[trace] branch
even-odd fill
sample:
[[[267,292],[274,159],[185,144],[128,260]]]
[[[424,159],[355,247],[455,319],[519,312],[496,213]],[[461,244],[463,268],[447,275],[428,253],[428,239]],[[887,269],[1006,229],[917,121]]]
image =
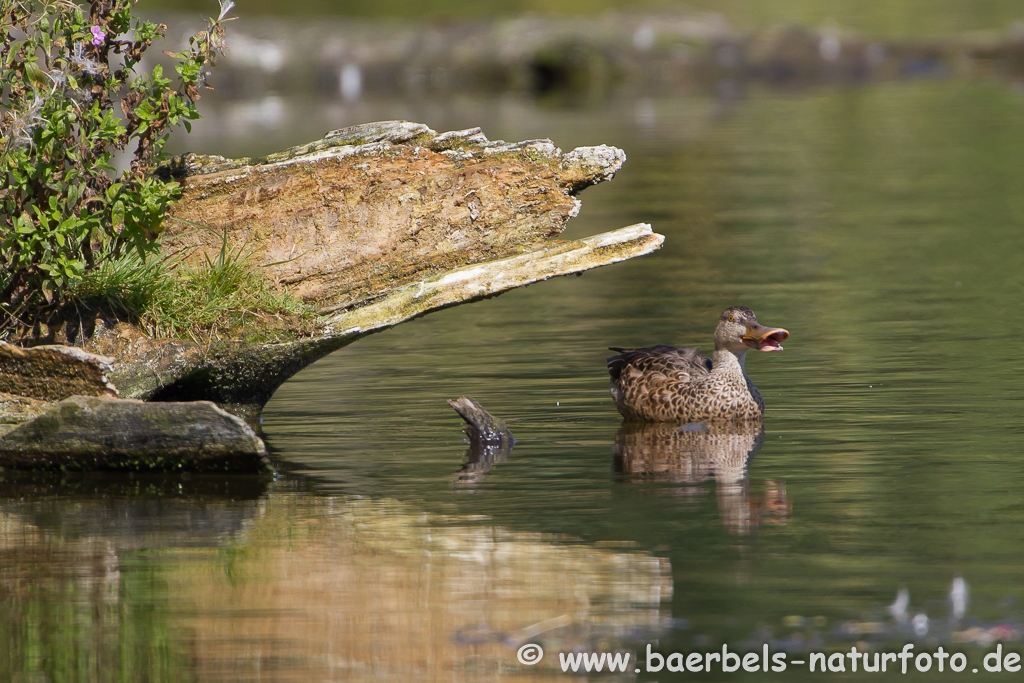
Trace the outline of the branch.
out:
[[[650,225],[641,223],[613,231],[574,241],[551,244],[513,257],[462,267],[399,289],[366,306],[323,318],[324,336],[337,338],[351,336],[360,337],[436,310],[487,297],[554,277],[578,273],[592,268],[611,264],[653,252],[661,246],[664,237],[653,232]]]

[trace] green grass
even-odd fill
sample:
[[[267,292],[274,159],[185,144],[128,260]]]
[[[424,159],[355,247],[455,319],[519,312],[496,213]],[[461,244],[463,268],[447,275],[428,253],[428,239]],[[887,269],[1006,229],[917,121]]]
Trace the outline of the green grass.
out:
[[[275,289],[250,262],[251,253],[243,247],[229,249],[225,238],[218,254],[213,258],[206,256],[201,264],[188,264],[180,254],[151,257],[145,261],[135,252],[103,263],[86,274],[74,287],[74,296],[83,307],[106,311],[137,324],[154,337],[189,338],[198,341],[225,338],[240,338],[255,341],[294,335],[310,327],[313,316],[312,309],[287,292]]]

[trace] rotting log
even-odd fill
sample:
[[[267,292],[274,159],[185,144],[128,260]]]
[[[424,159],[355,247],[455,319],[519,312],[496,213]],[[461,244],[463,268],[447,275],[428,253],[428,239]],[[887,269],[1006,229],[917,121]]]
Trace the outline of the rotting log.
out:
[[[222,341],[205,346],[181,340],[151,340],[130,327],[99,328],[88,348],[119,359],[111,377],[123,397],[160,401],[211,400],[242,416],[255,417],[280,384],[310,363],[362,337],[435,310],[499,294],[510,289],[647,254],[659,248],[664,238],[642,224],[571,242],[551,241],[579,211],[578,193],[586,187],[612,178],[626,160],[623,151],[609,146],[582,147],[563,154],[549,139],[510,143],[488,140],[478,128],[439,134],[422,124],[394,121],[355,126],[329,133],[321,140],[261,158],[231,159],[185,155],[163,170],[185,188],[164,233],[164,246],[199,262],[225,249],[246,252],[269,280],[317,307],[318,315],[312,335],[270,343]]]
[[[194,261],[217,257],[226,238],[231,247],[252,253],[251,263],[261,266],[266,276],[301,298],[329,311],[358,306],[395,288],[463,265],[509,256],[558,235],[581,205],[574,195],[586,187],[610,179],[626,160],[623,151],[605,146],[579,148],[564,155],[549,139],[510,143],[488,140],[478,128],[438,134],[423,124],[393,121],[355,126],[328,133],[322,140],[258,159],[230,159],[186,155],[163,171],[183,184],[182,200],[172,208],[163,237],[166,250],[187,252]]]
[[[476,401],[468,397],[463,396],[458,399],[448,400],[449,405],[460,415],[466,424],[465,430],[472,447],[480,447],[486,445],[502,446],[508,449],[515,445],[515,439],[502,420],[493,416]]]
[[[308,329],[268,341],[155,339],[127,321],[99,318],[84,325],[86,339],[67,339],[104,358],[100,375],[122,398],[169,402],[208,400],[246,418],[255,418],[280,384],[310,363],[364,336],[439,309],[500,294],[511,289],[644,255],[659,248],[664,239],[644,223],[570,242],[553,240],[581,207],[576,195],[587,186],[611,179],[626,160],[624,152],[611,146],[582,147],[563,154],[549,139],[511,143],[489,141],[478,128],[438,134],[422,124],[394,121],[356,126],[332,132],[318,141],[261,158],[230,159],[184,155],[159,172],[182,183],[183,195],[165,224],[164,247],[189,262],[203,262],[224,250],[246,255],[270,283],[308,302],[318,312]],[[29,405],[0,397],[0,412],[9,405],[10,424],[46,408],[46,403]],[[34,394],[18,388],[18,380],[5,390],[15,398]]]
[[[586,238],[547,245],[527,253],[490,262],[466,266],[398,288],[371,304],[349,311],[332,313],[322,317],[319,335],[282,343],[253,345],[236,342],[218,344],[178,380],[150,392],[151,383],[133,384],[133,378],[152,379],[145,372],[125,373],[131,366],[122,363],[122,374],[115,373],[114,380],[124,395],[152,400],[211,400],[240,415],[254,418],[281,383],[312,362],[365,336],[440,309],[493,296],[509,290],[552,278],[577,273],[649,253],[659,248],[664,238],[644,223]],[[140,397],[132,392],[137,389],[144,394]]]
[[[102,396],[117,396],[117,390],[106,375],[111,371],[113,359],[84,351],[79,348],[61,345],[47,345],[24,349],[0,340],[0,395],[6,394],[42,401],[56,401],[75,395]]]

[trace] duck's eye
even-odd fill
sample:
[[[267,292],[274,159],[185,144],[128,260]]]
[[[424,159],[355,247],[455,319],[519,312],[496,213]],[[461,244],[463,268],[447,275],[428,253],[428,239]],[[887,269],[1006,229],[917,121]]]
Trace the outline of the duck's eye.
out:
[[[730,323],[731,322],[734,322],[734,316],[732,316],[730,315],[728,319]]]

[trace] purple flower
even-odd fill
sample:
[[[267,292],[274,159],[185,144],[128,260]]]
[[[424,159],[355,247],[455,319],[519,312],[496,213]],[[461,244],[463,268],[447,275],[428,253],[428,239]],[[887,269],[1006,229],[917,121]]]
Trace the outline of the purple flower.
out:
[[[95,25],[90,28],[92,35],[92,39],[91,41],[94,46],[101,46],[106,38],[106,34],[105,34],[100,26]]]

